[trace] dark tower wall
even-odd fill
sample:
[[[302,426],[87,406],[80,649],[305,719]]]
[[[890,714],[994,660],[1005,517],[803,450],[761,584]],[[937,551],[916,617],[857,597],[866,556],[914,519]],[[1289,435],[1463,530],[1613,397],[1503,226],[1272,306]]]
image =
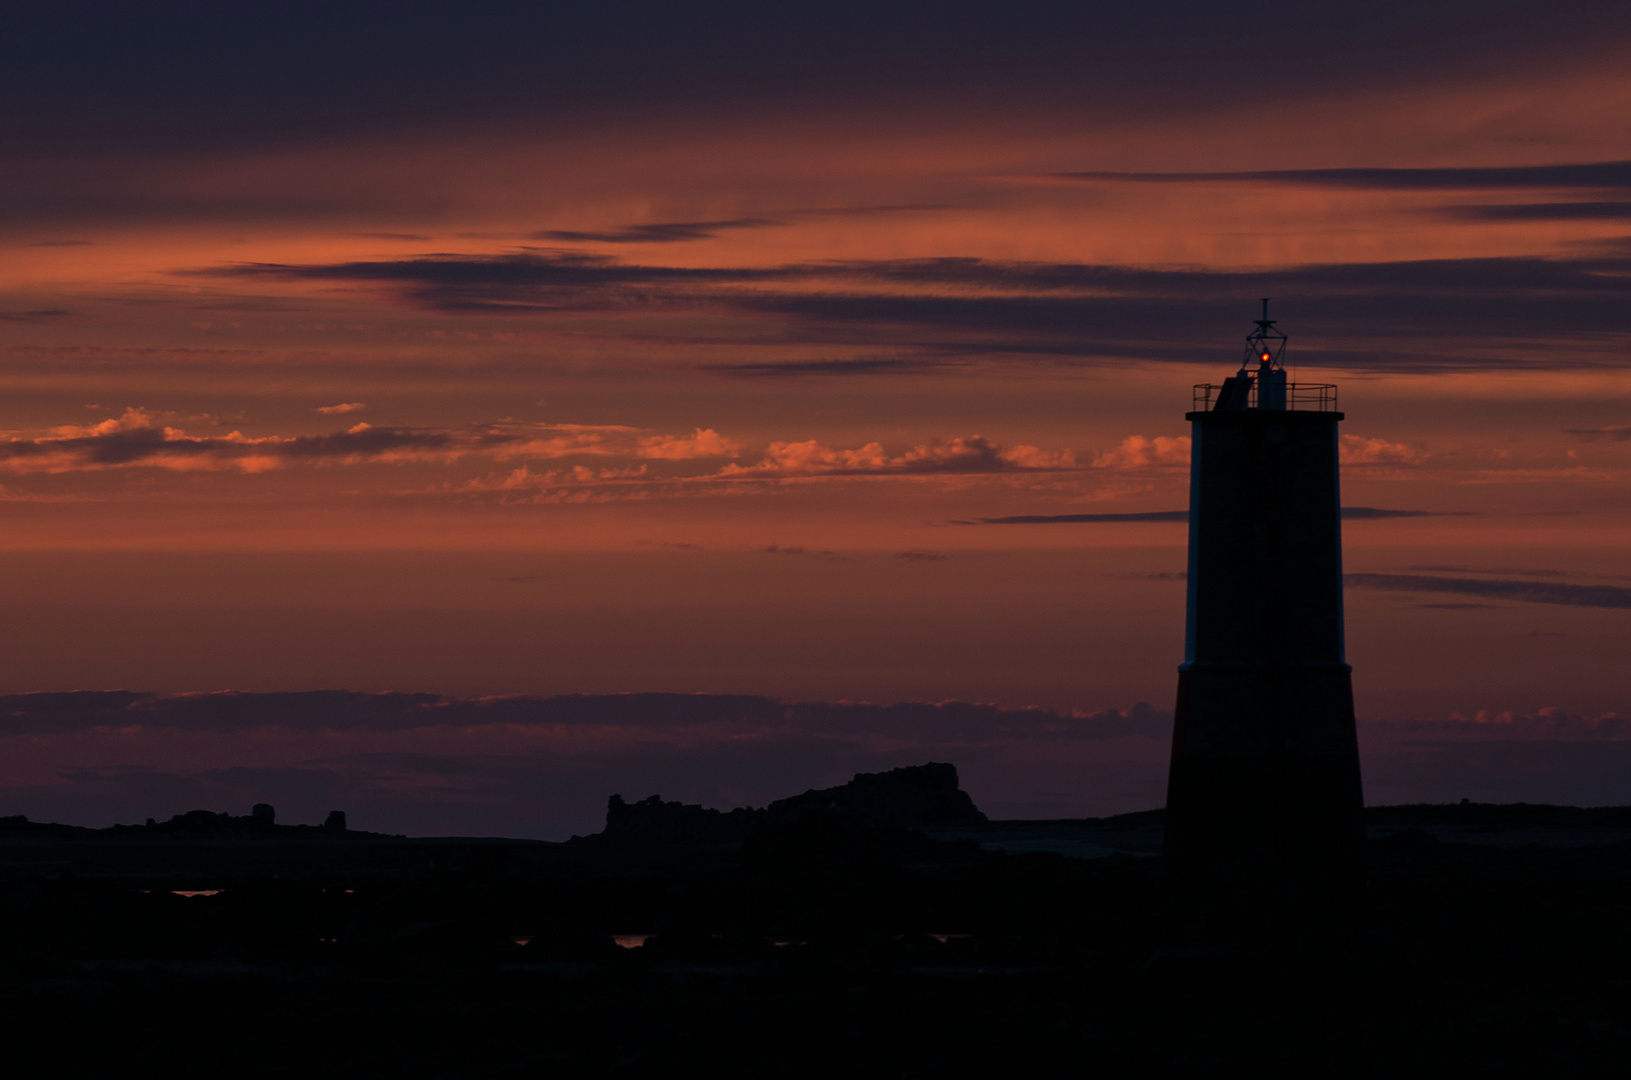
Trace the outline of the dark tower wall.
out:
[[[1362,803],[1350,673],[1344,654],[1337,440],[1338,411],[1287,411],[1281,409],[1229,408],[1193,413],[1186,656],[1180,672],[1167,808],[1166,856],[1179,873],[1244,871],[1254,868],[1296,876],[1352,873],[1359,869],[1362,843]]]

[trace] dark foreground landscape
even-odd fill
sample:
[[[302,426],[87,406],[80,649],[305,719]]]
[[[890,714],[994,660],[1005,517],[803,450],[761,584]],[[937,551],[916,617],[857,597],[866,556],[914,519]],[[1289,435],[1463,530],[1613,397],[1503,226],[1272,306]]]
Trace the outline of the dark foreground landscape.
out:
[[[1631,809],[1459,804],[1368,809],[1368,879],[1345,888],[1279,882],[1260,870],[1203,887],[1171,880],[1159,859],[1161,811],[1080,822],[988,822],[958,788],[951,767],[925,765],[727,815],[655,800],[611,803],[605,832],[561,844],[493,839],[412,839],[346,831],[342,814],[319,826],[278,826],[270,806],[243,817],[200,812],[149,825],[90,830],[0,818],[0,1029],[10,1076],[422,1077],[738,1075],[837,1076],[1620,1076],[1631,1056]]]

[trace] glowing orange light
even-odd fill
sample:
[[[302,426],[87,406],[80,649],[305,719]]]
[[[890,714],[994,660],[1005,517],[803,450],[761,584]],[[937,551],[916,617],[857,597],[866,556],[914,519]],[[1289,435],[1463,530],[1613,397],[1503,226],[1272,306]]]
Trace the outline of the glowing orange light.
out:
[[[1269,353],[1266,352],[1262,354],[1261,359],[1266,362],[1272,358]]]

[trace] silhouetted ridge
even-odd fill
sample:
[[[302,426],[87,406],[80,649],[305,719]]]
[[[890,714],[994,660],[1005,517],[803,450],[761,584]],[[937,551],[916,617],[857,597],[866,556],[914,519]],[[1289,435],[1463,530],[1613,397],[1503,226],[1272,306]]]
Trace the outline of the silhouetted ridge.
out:
[[[904,829],[985,825],[987,818],[960,787],[956,766],[946,763],[929,763],[877,773],[857,774],[849,783],[778,800],[761,809],[739,808],[726,812],[674,801],[664,802],[658,794],[631,804],[615,793],[609,800],[605,830],[601,833],[575,840],[645,845],[691,846],[736,844],[758,832],[801,823],[815,815],[834,815],[873,829]]]
[[[1483,829],[1551,828],[1631,828],[1631,806],[1582,807],[1524,803],[1502,804],[1480,803],[1464,800],[1457,804],[1414,804],[1368,807],[1365,811],[1366,824],[1372,826],[1462,826]]]
[[[986,823],[988,817],[979,811],[968,794],[961,791],[956,767],[950,763],[929,763],[882,772],[857,774],[851,782],[834,788],[815,790],[771,803],[766,812],[779,825],[801,819],[813,812],[837,813],[876,828],[913,828],[931,826],[972,826]]]
[[[29,821],[26,815],[18,815],[0,816],[0,836],[38,836],[73,837],[93,835],[97,830],[72,825]]]
[[[609,797],[605,828],[601,833],[572,839],[655,845],[689,846],[735,843],[766,827],[762,819],[765,811],[751,808],[738,808],[727,813],[693,804],[662,801],[660,794],[629,804],[618,793]]]

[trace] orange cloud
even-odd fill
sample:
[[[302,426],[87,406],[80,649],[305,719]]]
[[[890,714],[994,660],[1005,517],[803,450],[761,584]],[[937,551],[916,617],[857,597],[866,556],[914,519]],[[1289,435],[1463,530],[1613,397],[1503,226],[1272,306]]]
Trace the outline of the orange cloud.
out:
[[[1340,437],[1339,448],[1340,462],[1345,465],[1419,465],[1429,456],[1424,450],[1401,443],[1344,434]]]
[[[675,461],[715,457],[735,458],[742,453],[743,447],[740,443],[723,437],[717,431],[698,427],[691,436],[649,436],[640,440],[638,456],[655,459]]]
[[[1126,437],[1117,448],[1095,456],[1093,463],[1095,467],[1111,469],[1131,469],[1188,466],[1191,453],[1191,439],[1187,436],[1173,437],[1159,436],[1152,439],[1137,435]]]
[[[890,454],[881,443],[872,442],[855,449],[838,449],[824,446],[815,440],[771,443],[761,461],[748,466],[728,465],[719,472],[722,477],[783,477],[825,475],[871,475],[971,474],[1012,472],[1073,471],[1080,468],[1070,451],[1046,451],[1026,445],[1003,448],[977,435],[921,444],[899,454]]]
[[[62,425],[32,437],[18,436],[0,442],[0,470],[55,473],[141,467],[178,471],[219,471],[262,472],[290,464],[343,464],[421,462],[451,462],[471,453],[497,459],[611,456],[681,461],[693,458],[736,455],[741,446],[710,429],[697,429],[689,436],[644,435],[640,429],[616,425],[524,424],[508,421],[456,429],[379,427],[361,421],[341,432],[322,435],[253,437],[236,430],[222,436],[199,437],[162,423],[163,415],[132,407],[118,417],[87,426]]]

